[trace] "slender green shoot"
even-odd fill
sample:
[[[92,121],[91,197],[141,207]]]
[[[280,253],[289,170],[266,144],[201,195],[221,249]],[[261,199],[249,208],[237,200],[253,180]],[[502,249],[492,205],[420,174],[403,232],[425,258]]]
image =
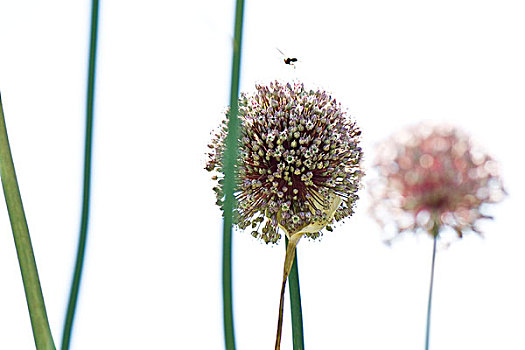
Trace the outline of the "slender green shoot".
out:
[[[224,326],[225,346],[227,350],[235,349],[235,343],[232,299],[232,236],[233,210],[235,203],[234,193],[235,181],[235,165],[237,161],[239,131],[238,108],[242,35],[244,4],[244,0],[237,0],[236,3],[234,31],[230,106],[228,126],[228,134],[226,140],[226,147],[224,157],[224,191],[225,195],[224,208],[223,247],[223,304]]]
[[[297,252],[296,250],[295,256],[291,270],[288,278],[289,282],[290,303],[291,307],[292,332],[293,336],[293,350],[303,350],[304,348],[303,322],[302,317],[302,312],[300,291],[298,271]],[[289,238],[285,237],[286,247],[288,246],[288,239]]]
[[[54,350],[55,348],[47,316],[45,305],[30,237],[17,180],[9,143],[3,111],[2,101],[0,95],[0,165],[1,177],[5,198],[10,220],[18,258],[30,316],[36,348],[39,350]]]
[[[433,290],[434,270],[435,264],[436,248],[437,238],[438,240],[437,228],[433,235],[433,245],[432,260],[431,267],[430,284],[428,301],[427,314],[426,331],[425,346],[425,350],[429,350],[430,323],[431,317],[432,292]]]
[[[99,0],[92,0],[90,46],[88,64],[87,98],[86,109],[86,130],[85,141],[84,164],[82,209],[80,231],[77,254],[74,273],[70,291],[69,301],[65,317],[62,341],[62,350],[69,349],[74,318],[78,297],[83,267],[87,238],[89,214],[90,203],[92,138],[95,80],[98,22]]]

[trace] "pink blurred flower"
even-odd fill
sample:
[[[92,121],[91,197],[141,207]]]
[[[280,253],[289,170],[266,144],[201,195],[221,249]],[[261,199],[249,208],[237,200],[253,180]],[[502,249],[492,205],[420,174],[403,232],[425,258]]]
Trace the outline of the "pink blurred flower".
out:
[[[505,194],[495,161],[472,144],[467,135],[452,127],[437,127],[421,124],[399,135],[393,137],[380,146],[376,163],[380,178],[369,187],[373,199],[371,213],[384,229],[389,229],[397,233],[408,231],[424,231],[436,236],[443,227],[451,227],[461,239],[464,231],[480,232],[476,225],[479,219],[491,217],[482,214],[483,204],[499,202]]]

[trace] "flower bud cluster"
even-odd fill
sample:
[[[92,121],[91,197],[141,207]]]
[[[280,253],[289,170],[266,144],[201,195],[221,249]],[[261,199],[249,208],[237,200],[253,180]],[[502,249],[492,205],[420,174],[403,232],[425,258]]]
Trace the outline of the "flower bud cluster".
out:
[[[450,127],[433,127],[422,124],[380,145],[376,165],[381,179],[369,187],[373,197],[372,214],[382,226],[393,225],[396,232],[423,230],[437,236],[439,229],[447,226],[454,229],[460,238],[466,230],[480,233],[476,225],[478,219],[489,218],[480,211],[483,204],[499,202],[505,194],[496,162],[473,145],[468,137],[458,130]]]
[[[260,238],[267,243],[276,243],[280,237],[279,227],[289,234],[299,232],[302,228],[315,223],[323,223],[322,227],[352,215],[362,174],[360,167],[362,151],[358,144],[360,131],[342,109],[340,104],[324,91],[306,90],[301,83],[283,85],[276,81],[267,85],[257,85],[255,95],[242,94],[239,100],[239,115],[241,130],[237,168],[237,188],[235,194],[238,204],[235,212],[237,225],[242,229],[251,228],[253,236]],[[222,205],[223,196],[222,181],[222,158],[224,153],[227,125],[225,121],[209,146],[211,150],[206,170],[218,172],[214,179],[219,182],[215,188],[219,205]],[[319,238],[320,232],[306,232],[307,237]],[[334,202],[339,205],[333,209]]]

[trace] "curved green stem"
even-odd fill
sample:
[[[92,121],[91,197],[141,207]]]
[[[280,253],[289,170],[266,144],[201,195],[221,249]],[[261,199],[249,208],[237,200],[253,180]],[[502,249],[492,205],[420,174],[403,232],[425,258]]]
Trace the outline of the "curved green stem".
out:
[[[0,165],[1,177],[5,198],[10,220],[26,296],[36,348],[39,350],[54,350],[55,348],[47,316],[45,305],[30,237],[17,180],[9,144],[3,111],[2,101],[0,95]]]
[[[62,350],[69,350],[71,334],[78,297],[83,267],[87,237],[89,213],[91,173],[93,115],[94,105],[95,73],[98,24],[99,0],[93,0],[92,4],[90,44],[87,92],[86,117],[86,130],[85,141],[84,164],[83,187],[83,196],[81,220],[80,231],[76,261],[64,325],[62,341]]]
[[[291,309],[292,330],[293,338],[293,350],[304,350],[304,338],[301,301],[298,270],[297,254],[296,250],[292,267],[288,276],[289,284],[290,301]],[[288,246],[288,237],[285,238],[286,246]]]
[[[425,343],[425,350],[429,349],[430,324],[431,316],[432,291],[433,291],[434,269],[435,264],[436,248],[437,238],[438,236],[436,231],[434,235],[433,233],[433,245],[432,262],[431,267],[430,284],[428,301],[427,314],[426,334]]]
[[[292,234],[289,241],[287,241],[286,248],[286,252],[283,271],[283,277],[281,289],[280,298],[278,318],[278,323],[276,335],[275,350],[280,350],[281,341],[282,333],[283,315],[284,303],[284,298],[286,282],[291,271],[293,265],[295,261],[296,247],[299,241],[304,234],[304,232],[297,232],[299,233]]]
[[[244,0],[237,0],[235,17],[233,49],[230,106],[228,126],[228,134],[226,138],[226,147],[224,157],[224,187],[225,199],[223,208],[224,212],[223,239],[223,305],[224,327],[225,346],[227,350],[235,349],[234,324],[233,320],[232,291],[232,236],[233,210],[235,203],[234,193],[235,179],[235,165],[237,161],[239,131],[238,108],[242,34],[244,4]]]

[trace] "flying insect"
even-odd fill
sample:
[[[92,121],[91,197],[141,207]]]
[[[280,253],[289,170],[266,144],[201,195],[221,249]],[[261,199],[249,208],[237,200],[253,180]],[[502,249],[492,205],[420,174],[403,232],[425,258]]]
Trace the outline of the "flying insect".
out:
[[[284,60],[285,64],[292,65],[293,65],[293,63],[298,61],[298,59],[296,58],[285,58]]]
[[[276,48],[281,54],[284,58],[285,57],[283,60],[285,64],[296,67],[295,66],[294,63],[298,61],[298,59],[294,57],[289,57],[283,53],[280,49]]]

